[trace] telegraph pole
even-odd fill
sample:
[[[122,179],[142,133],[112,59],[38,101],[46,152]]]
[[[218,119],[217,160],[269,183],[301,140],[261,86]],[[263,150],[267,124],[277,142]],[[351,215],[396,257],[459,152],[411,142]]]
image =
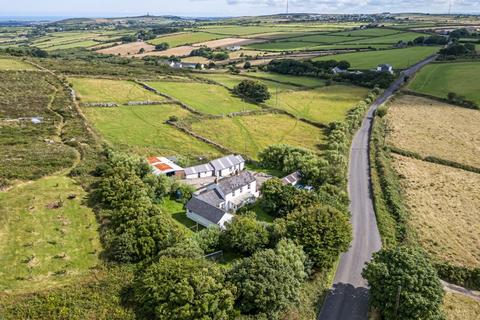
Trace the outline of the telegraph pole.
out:
[[[286,5],[286,14],[290,13],[289,12],[289,0],[287,0]]]

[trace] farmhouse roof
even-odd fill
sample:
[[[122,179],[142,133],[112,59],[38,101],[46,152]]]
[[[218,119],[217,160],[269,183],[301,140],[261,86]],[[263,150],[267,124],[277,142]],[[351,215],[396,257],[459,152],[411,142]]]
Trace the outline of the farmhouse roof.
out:
[[[232,167],[241,163],[245,162],[245,161],[242,156],[238,155],[230,155],[225,157],[211,161],[210,163],[216,171],[217,170],[221,170]]]
[[[214,170],[214,168],[209,164],[201,164],[203,165],[199,165],[191,167],[185,169],[185,174],[187,175],[191,175],[201,173],[209,172]]]
[[[255,177],[251,173],[247,171],[244,171],[238,175],[229,177],[223,179],[218,182],[217,187],[224,195],[231,193],[236,190],[240,189],[242,187],[246,186],[251,183],[255,181]]]
[[[384,69],[388,69],[392,68],[392,65],[388,64],[382,64],[378,65],[379,68]]]
[[[301,173],[298,171],[295,172],[287,176],[282,179],[282,182],[287,185],[287,184],[294,185],[298,183],[301,179]]]
[[[226,212],[196,197],[192,197],[186,205],[186,208],[190,211],[204,218],[213,223],[218,224],[226,213]]]
[[[216,207],[219,207],[222,202],[224,202],[223,198],[216,189],[212,189],[199,193],[196,197],[203,201],[208,203]]]

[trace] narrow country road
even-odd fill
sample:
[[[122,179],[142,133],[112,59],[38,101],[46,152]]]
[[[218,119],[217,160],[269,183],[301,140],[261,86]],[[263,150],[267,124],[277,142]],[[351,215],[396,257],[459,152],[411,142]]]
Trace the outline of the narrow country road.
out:
[[[411,77],[422,67],[435,59],[436,54],[414,65],[402,72],[398,79],[372,104],[359,130],[354,136],[350,152],[349,169],[349,190],[351,219],[353,234],[353,239],[350,249],[340,257],[340,262],[335,277],[333,287],[327,296],[322,309],[318,317],[319,320],[367,320],[369,305],[369,296],[367,284],[361,275],[365,263],[371,260],[372,254],[381,249],[381,239],[378,231],[371,193],[369,155],[369,146],[370,134],[374,113],[378,107],[388,100],[405,82],[406,78]]]

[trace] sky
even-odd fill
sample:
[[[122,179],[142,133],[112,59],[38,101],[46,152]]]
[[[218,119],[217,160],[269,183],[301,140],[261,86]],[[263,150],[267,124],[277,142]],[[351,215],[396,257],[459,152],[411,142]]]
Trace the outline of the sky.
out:
[[[224,16],[257,15],[282,13],[286,11],[286,0],[67,0],[0,0],[0,16],[51,16],[74,17],[101,17],[142,15],[148,13],[153,15],[206,16]],[[329,13],[367,13],[390,12],[410,12],[447,13],[451,5],[451,13],[480,13],[480,0],[289,0],[290,12]]]

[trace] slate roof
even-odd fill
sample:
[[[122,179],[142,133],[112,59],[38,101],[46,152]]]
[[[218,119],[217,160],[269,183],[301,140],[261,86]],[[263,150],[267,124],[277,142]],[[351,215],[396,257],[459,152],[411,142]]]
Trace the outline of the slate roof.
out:
[[[242,156],[238,155],[230,155],[225,157],[211,161],[210,163],[216,171],[221,170],[232,167],[241,163],[245,162],[245,161]]]
[[[251,173],[247,171],[244,171],[237,175],[229,177],[223,179],[218,182],[217,187],[224,195],[231,193],[236,190],[240,189],[241,187],[246,186],[251,183],[255,181],[255,177]]]
[[[192,197],[186,204],[186,208],[190,211],[200,216],[213,223],[218,224],[222,218],[226,213],[226,212],[196,197]]]
[[[293,185],[297,183],[301,180],[301,175],[299,171],[297,171],[283,178],[282,181],[284,184],[288,184]]]
[[[208,163],[209,164],[204,164],[191,167],[185,169],[185,174],[188,175],[196,174],[201,173],[209,172],[214,170],[214,168]]]
[[[212,189],[199,193],[196,197],[203,201],[208,203],[217,207],[219,207],[221,203],[225,201],[221,195],[220,195],[216,189]]]

